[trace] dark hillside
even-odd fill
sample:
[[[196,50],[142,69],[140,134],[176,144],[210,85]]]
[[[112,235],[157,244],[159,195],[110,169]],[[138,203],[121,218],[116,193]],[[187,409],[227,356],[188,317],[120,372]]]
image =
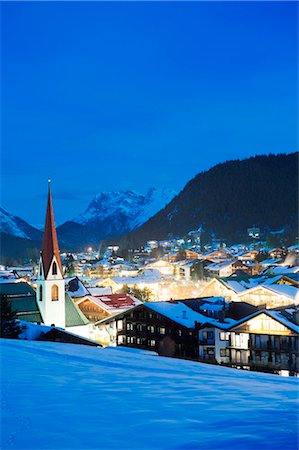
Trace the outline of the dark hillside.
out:
[[[295,234],[298,226],[298,153],[287,154],[255,156],[248,159],[230,161],[219,164],[207,171],[199,174],[188,183],[178,196],[161,211],[136,230],[124,236],[120,242],[122,247],[140,245],[150,239],[165,239],[172,235],[181,236],[202,226],[204,230],[210,234],[231,241],[241,239],[246,237],[247,228],[255,224],[265,231],[285,229],[289,234]]]

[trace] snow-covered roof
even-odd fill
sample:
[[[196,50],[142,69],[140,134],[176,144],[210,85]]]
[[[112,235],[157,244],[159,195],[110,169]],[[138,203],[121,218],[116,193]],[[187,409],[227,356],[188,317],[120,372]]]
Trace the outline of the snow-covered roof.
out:
[[[260,265],[265,266],[271,265],[275,265],[279,264],[282,260],[277,258],[269,258],[271,259],[262,260],[264,261],[260,262]]]
[[[221,323],[216,320],[194,311],[183,303],[178,301],[179,302],[148,302],[144,304],[145,306],[175,322],[188,328],[195,328],[195,322],[203,325],[208,323],[208,324],[222,328],[229,328],[235,321],[227,323],[223,322]]]
[[[274,285],[270,284],[272,285],[267,285],[268,288],[278,294],[286,296],[292,299],[297,302],[298,302],[299,298],[299,289],[294,286],[292,286],[284,284],[276,284]]]
[[[289,250],[293,251],[298,250],[299,250],[299,244],[294,244],[296,245],[289,246],[288,249]]]
[[[238,281],[230,280],[225,280],[227,281],[222,280],[220,281],[228,287],[228,288],[233,290],[234,292],[239,293],[244,291],[245,289],[246,291],[246,287],[239,282]]]
[[[140,300],[129,294],[113,294],[109,295],[102,295],[97,297],[89,295],[78,301],[78,305],[82,303],[88,299],[105,310],[111,313],[116,312],[122,312],[132,308],[142,303]]]
[[[88,287],[88,289],[89,293],[93,296],[97,296],[108,295],[112,294],[112,288],[108,286],[109,287]]]
[[[207,266],[206,265],[206,270],[207,269],[211,271],[217,271],[223,269],[227,267],[229,267],[237,260],[226,260],[224,261],[216,262],[211,264]]]
[[[282,295],[290,298],[296,302],[298,301],[299,297],[299,292],[298,288],[294,287],[295,286],[285,285],[259,284],[255,286],[240,293],[239,292],[239,296],[245,295],[249,293],[251,293],[258,289],[262,288],[268,290],[277,294],[278,295]]]
[[[294,332],[299,333],[299,326],[295,324],[289,320],[278,311],[274,310],[270,310],[266,309],[267,310],[261,310],[241,319],[234,324],[233,329],[257,316],[262,315],[260,314],[265,314],[274,319],[278,321]]]
[[[89,294],[88,290],[84,285],[81,280],[77,277],[67,277],[69,278],[64,278],[65,286],[66,286],[66,290],[72,298],[77,298],[82,297]],[[72,289],[75,285],[77,284],[77,289],[75,290],[70,290],[72,285]]]

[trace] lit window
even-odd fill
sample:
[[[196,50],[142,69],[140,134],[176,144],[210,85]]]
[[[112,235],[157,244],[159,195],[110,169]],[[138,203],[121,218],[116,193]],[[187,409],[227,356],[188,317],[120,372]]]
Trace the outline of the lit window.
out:
[[[57,265],[55,261],[54,260],[52,267],[52,275],[57,275]]]
[[[57,285],[53,285],[51,291],[51,295],[52,301],[58,301],[59,299],[59,290]]]
[[[161,332],[159,333],[164,335],[166,333],[166,329],[164,327],[160,327],[159,331]]]

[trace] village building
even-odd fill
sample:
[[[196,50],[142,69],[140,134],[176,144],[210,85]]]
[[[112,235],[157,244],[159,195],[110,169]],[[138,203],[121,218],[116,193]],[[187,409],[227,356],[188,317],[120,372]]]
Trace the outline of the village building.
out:
[[[289,305],[298,304],[299,300],[299,292],[298,288],[290,285],[276,284],[262,284],[240,292],[238,295],[239,300],[249,303],[256,306],[263,306],[268,309],[285,306]]]
[[[196,321],[201,319],[203,316],[189,308],[181,302],[152,302],[140,305],[128,311],[106,319],[96,324],[99,328],[99,332],[101,335],[100,343],[107,342],[111,345],[124,346],[132,347],[156,351],[161,355],[168,356],[181,357],[189,359],[198,359],[198,332],[196,329]]]
[[[266,310],[257,312],[241,320],[232,327],[230,331],[229,345],[230,355],[230,365],[247,369],[278,373],[282,374],[284,372],[291,375],[298,374],[299,370],[299,352],[298,337],[299,327],[294,322],[293,314],[298,314],[298,309],[292,308],[288,308],[283,315],[283,311]]]
[[[205,270],[207,271],[210,276],[217,277],[228,277],[234,272],[233,263],[236,261],[232,260],[225,260],[227,261],[223,261],[210,264],[210,265],[206,266]]]
[[[251,260],[247,260],[239,259],[232,264],[232,268],[233,272],[239,271],[239,270],[243,271],[246,275],[253,276],[258,274],[259,272],[259,265],[258,263]]]
[[[88,295],[78,300],[77,303],[78,306],[84,315],[88,318],[90,322],[94,323],[99,321],[105,318],[118,313],[126,311],[142,303],[141,301],[131,295],[127,294],[112,294],[110,295]]]
[[[245,286],[238,282],[233,280],[227,280],[225,281],[217,278],[213,278],[207,283],[203,287],[200,292],[200,297],[217,297],[221,296],[228,300],[235,301],[239,301],[238,294],[246,290]]]

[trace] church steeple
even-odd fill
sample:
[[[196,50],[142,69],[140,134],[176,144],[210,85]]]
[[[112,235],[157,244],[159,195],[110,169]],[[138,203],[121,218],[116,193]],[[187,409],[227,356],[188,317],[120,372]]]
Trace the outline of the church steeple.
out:
[[[50,180],[48,180],[48,195],[46,215],[45,226],[43,240],[42,250],[41,254],[43,267],[44,277],[47,278],[54,256],[62,276],[62,267],[60,255],[55,224],[50,185]]]
[[[45,325],[50,325],[54,324],[65,329],[65,288],[61,261],[55,225],[50,185],[49,180],[48,189],[48,195],[46,215],[45,228],[39,266],[39,271],[37,279],[37,290],[36,292],[38,305]]]

